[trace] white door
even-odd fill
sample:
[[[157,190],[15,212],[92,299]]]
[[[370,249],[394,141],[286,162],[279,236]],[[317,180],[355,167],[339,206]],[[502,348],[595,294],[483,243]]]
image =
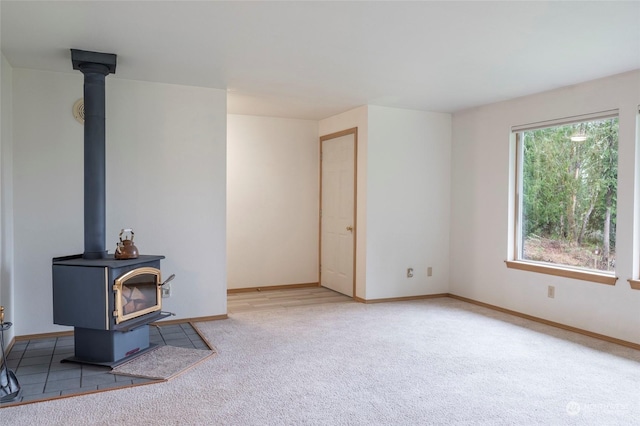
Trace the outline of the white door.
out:
[[[355,206],[355,169],[356,147],[356,129],[351,129],[351,133],[339,132],[335,138],[330,135],[321,138],[321,168],[320,271],[320,281],[322,286],[352,297],[354,296]]]

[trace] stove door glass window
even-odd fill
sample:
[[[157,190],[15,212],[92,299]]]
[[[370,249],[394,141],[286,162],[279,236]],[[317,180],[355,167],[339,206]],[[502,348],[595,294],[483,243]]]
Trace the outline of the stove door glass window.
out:
[[[115,293],[116,311],[114,312],[117,324],[130,319],[161,309],[160,271],[155,268],[144,267],[136,269],[128,272],[116,279],[114,287]]]

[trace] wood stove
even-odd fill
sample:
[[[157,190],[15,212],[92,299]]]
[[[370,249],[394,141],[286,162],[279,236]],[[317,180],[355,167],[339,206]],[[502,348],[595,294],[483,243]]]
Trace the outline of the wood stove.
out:
[[[54,324],[74,326],[75,356],[67,360],[94,364],[115,365],[132,356],[150,349],[148,324],[170,315],[162,311],[160,261],[164,256],[143,255],[136,259],[126,260],[117,260],[110,256],[103,259],[84,259],[79,255],[53,259],[53,298]]]
[[[105,242],[105,203],[105,79],[108,74],[115,73],[117,55],[71,49],[72,66],[84,74],[85,127],[84,132],[84,227],[85,253],[53,259],[53,319],[55,324],[74,327],[75,354],[66,361],[115,366],[150,349],[153,345],[149,343],[149,324],[172,314],[162,311],[160,260],[165,256],[151,255],[141,255],[137,258],[121,260],[107,254]]]

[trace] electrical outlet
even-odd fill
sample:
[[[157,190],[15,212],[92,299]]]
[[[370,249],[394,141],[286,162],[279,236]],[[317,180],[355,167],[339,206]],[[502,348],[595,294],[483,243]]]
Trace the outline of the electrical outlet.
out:
[[[432,267],[428,267],[427,270],[427,276],[430,276],[428,277],[432,276]]]
[[[414,276],[414,272],[413,268],[408,268],[407,271],[407,277],[410,278]]]
[[[555,296],[555,287],[553,286],[548,286],[548,298],[554,298]]]

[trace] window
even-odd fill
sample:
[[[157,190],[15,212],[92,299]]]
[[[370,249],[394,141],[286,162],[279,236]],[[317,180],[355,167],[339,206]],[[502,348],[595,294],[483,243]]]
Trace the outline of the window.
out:
[[[589,279],[589,274],[612,277],[613,281],[604,278],[607,284],[615,284],[615,262],[618,147],[618,124],[617,111],[608,113],[515,128],[517,156],[517,188],[516,203],[515,261],[527,263],[527,267],[508,265],[513,267],[585,279]],[[586,273],[576,276],[569,271],[582,271]]]

